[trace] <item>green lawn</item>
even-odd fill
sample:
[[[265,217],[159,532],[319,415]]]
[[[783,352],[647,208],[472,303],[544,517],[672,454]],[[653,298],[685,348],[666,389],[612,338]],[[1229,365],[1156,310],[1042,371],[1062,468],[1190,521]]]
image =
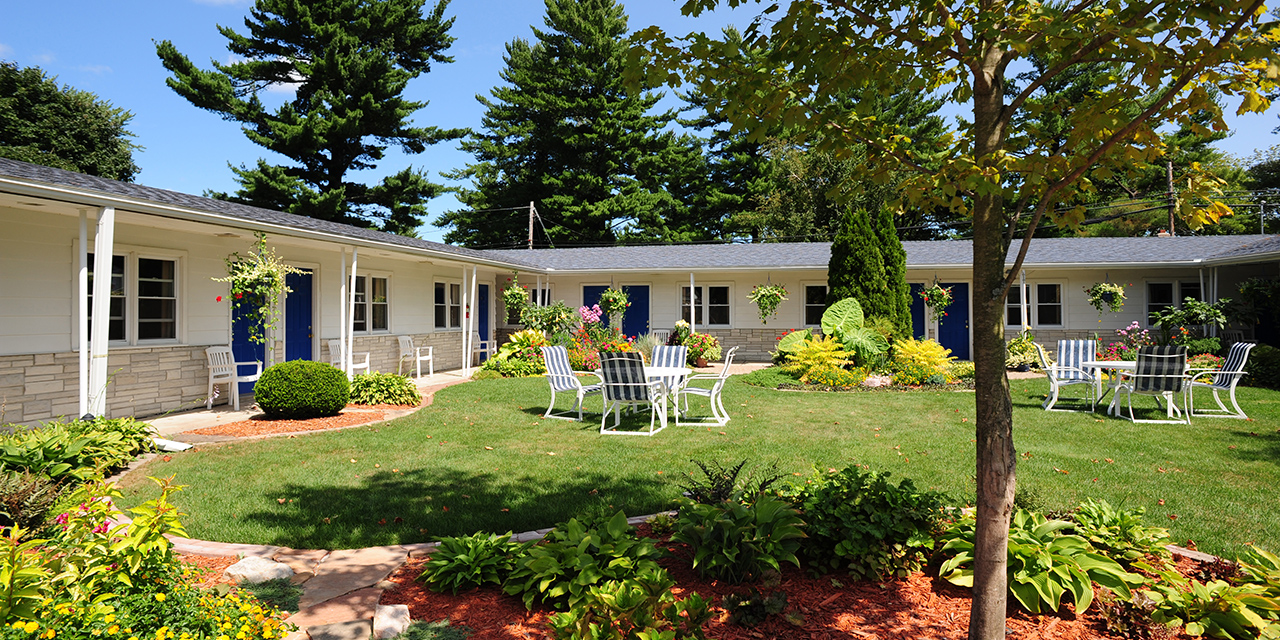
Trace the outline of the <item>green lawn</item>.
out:
[[[690,459],[776,463],[783,472],[799,474],[857,462],[949,493],[959,503],[973,499],[973,392],[898,392],[806,393],[749,386],[736,377],[727,383],[724,403],[734,418],[726,427],[671,427],[654,437],[600,436],[598,416],[583,423],[541,419],[548,392],[544,379],[478,380],[439,391],[434,405],[408,417],[372,428],[208,446],[153,462],[121,483],[127,507],[156,495],[148,476],[173,476],[188,488],[177,496],[189,533],[195,538],[307,548],[345,548],[422,541],[443,535],[543,528],[583,512],[645,514],[668,508],[679,491],[676,480],[693,469]],[[1147,507],[1149,522],[1171,527],[1174,541],[1195,540],[1203,551],[1229,554],[1250,542],[1280,550],[1280,392],[1241,388],[1241,403],[1256,420],[1196,419],[1192,425],[1135,424],[1094,413],[1046,413],[1038,408],[1048,385],[1042,379],[1012,381],[1019,484],[1046,508],[1065,509],[1090,496],[1118,505]],[[639,427],[639,414],[626,418]]]

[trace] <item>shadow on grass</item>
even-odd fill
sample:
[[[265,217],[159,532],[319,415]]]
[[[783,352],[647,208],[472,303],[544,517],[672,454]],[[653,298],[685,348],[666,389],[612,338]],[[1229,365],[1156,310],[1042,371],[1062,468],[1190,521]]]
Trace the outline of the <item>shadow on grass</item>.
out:
[[[245,521],[259,523],[279,533],[267,543],[294,548],[349,548],[431,541],[439,536],[464,535],[480,531],[499,533],[509,530],[516,532],[545,528],[579,515],[610,515],[622,509],[629,517],[663,510],[678,493],[677,487],[660,479],[615,478],[601,473],[584,473],[552,480],[497,472],[478,474],[421,470],[396,473],[384,470],[369,477],[359,487],[309,486],[290,483],[279,487],[266,509],[246,510],[239,517]]]

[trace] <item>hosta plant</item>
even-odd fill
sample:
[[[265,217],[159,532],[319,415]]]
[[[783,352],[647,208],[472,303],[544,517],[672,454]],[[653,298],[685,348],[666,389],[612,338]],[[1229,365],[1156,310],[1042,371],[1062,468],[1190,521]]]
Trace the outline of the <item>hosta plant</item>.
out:
[[[1018,508],[1012,519],[1008,541],[1008,583],[1010,592],[1028,612],[1037,613],[1057,611],[1065,595],[1071,595],[1077,615],[1084,612],[1093,600],[1093,582],[1126,600],[1131,597],[1130,585],[1143,584],[1142,576],[1126,572],[1119,563],[1096,552],[1084,538],[1064,532],[1074,526],[1070,521],[1050,520],[1039,514]],[[965,516],[951,527],[941,538],[944,543],[938,552],[948,559],[941,565],[939,576],[954,584],[972,588],[973,576],[975,521],[972,516]]]
[[[1115,509],[1106,500],[1098,501],[1089,499],[1077,507],[1073,517],[1076,523],[1075,531],[1101,553],[1129,567],[1133,562],[1147,558],[1163,566],[1171,560],[1171,555],[1166,547],[1170,542],[1167,529],[1143,525],[1142,517],[1146,510],[1140,507],[1127,510]]]
[[[382,404],[416,406],[421,403],[422,398],[413,381],[406,377],[391,373],[364,373],[355,376],[351,384],[350,403],[361,405],[377,405]]]
[[[706,638],[701,627],[711,618],[710,603],[695,592],[678,601],[672,593],[675,582],[664,569],[645,568],[633,577],[621,580],[612,580],[588,588],[585,596],[568,611],[553,615],[549,621],[555,638],[567,640],[677,640]]]
[[[1173,627],[1181,627],[1187,635],[1236,640],[1271,639],[1280,638],[1280,624],[1277,620],[1277,614],[1280,610],[1280,598],[1263,585],[1247,583],[1234,586],[1220,579],[1203,582],[1185,577],[1173,570],[1159,570],[1139,562],[1134,565],[1158,575],[1159,580],[1152,582],[1144,594],[1155,602],[1155,608],[1151,615],[1153,621]]]
[[[804,536],[800,528],[803,523],[798,513],[790,504],[769,496],[762,496],[749,505],[733,498],[714,504],[700,504],[689,501],[682,504],[676,533],[671,540],[688,544],[694,552],[692,565],[700,574],[735,583],[760,577],[767,570],[779,571],[782,561],[800,566],[796,553]]]
[[[460,590],[490,584],[501,585],[515,568],[517,559],[530,545],[512,541],[510,532],[498,536],[480,532],[470,536],[446,537],[440,539],[436,550],[432,552],[418,579],[435,591],[442,592],[447,589],[456,594]]]

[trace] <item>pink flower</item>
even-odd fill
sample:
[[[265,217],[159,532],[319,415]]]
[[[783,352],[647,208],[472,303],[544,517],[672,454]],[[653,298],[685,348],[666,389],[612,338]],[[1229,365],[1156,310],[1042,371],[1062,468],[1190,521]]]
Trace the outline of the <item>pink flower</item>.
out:
[[[62,513],[55,518],[55,521],[57,524],[66,525],[69,519],[69,515],[66,513]]]
[[[105,522],[97,526],[92,529],[92,533],[99,534],[105,533],[108,531],[108,527]]]

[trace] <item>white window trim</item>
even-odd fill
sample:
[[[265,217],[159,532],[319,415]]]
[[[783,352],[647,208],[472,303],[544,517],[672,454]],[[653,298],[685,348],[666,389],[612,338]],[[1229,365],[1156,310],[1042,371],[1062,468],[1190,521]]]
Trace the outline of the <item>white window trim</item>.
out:
[[[1044,328],[1049,329],[1062,329],[1068,325],[1068,308],[1067,283],[1063,280],[1028,280],[1026,284],[1028,320],[1028,324],[1034,329]],[[1039,295],[1038,285],[1058,285],[1060,294],[1058,306],[1060,306],[1062,322],[1058,324],[1043,324],[1039,318]],[[1021,331],[1022,327],[1017,324],[1008,323],[1008,310],[1011,306],[1006,299],[1005,308],[1005,327]],[[1019,285],[1015,282],[1014,287]]]
[[[807,298],[807,287],[814,286],[821,286],[829,292],[829,286],[827,281],[801,281],[800,286],[800,294],[799,325],[803,327],[819,327],[821,324],[807,324],[805,321],[808,307]],[[825,301],[823,306],[825,307]]]
[[[734,282],[701,282],[695,281],[694,288],[704,288],[702,307],[704,322],[697,325],[699,327],[724,328],[732,328],[735,315]],[[709,318],[709,287],[726,287],[728,291],[728,298],[729,322],[725,324],[712,324],[706,322]],[[687,282],[677,285],[676,292],[676,298],[678,309],[676,319],[683,319],[683,311],[687,308],[683,300],[683,289],[689,286]]]
[[[433,332],[462,332],[465,321],[465,309],[462,304],[462,296],[466,293],[461,290],[463,284],[461,279],[439,278],[432,279],[431,297],[431,326]],[[460,310],[459,326],[455,327],[447,326],[443,327],[435,325],[435,313],[437,304],[435,300],[435,288],[437,284],[445,284],[445,295],[446,325],[449,319],[449,285],[458,285],[460,289],[460,296],[458,302]]]
[[[366,282],[366,302],[356,304],[363,304],[366,308],[366,330],[355,330],[354,335],[383,335],[393,333],[394,326],[392,309],[394,296],[392,295],[393,285],[392,273],[384,271],[361,271],[356,274],[356,278],[370,278]],[[372,329],[372,278],[382,278],[387,280],[387,329]],[[433,314],[434,312],[434,298],[433,300]]]
[[[188,252],[181,250],[173,250],[116,243],[113,247],[112,256],[123,256],[125,260],[125,338],[121,340],[111,340],[108,344],[109,348],[142,347],[181,345],[187,343],[187,316],[185,299],[187,288],[187,274]],[[138,335],[138,262],[139,258],[173,261],[175,265],[175,338],[168,338],[139,340]],[[72,275],[71,324],[71,341],[73,350],[79,348],[79,315],[78,311],[79,279],[76,274],[79,268],[79,255],[77,246],[73,244],[71,266]],[[89,246],[88,254],[93,255],[93,247]],[[92,272],[92,261],[88,266]],[[92,295],[92,289],[87,294]]]
[[[1184,297],[1180,294],[1183,284],[1193,284],[1200,286],[1199,278],[1187,278],[1175,277],[1144,280],[1142,293],[1143,297],[1142,313],[1144,326],[1149,327],[1155,326],[1150,319],[1150,307],[1152,303],[1150,297],[1150,284],[1169,284],[1173,286],[1173,297],[1172,306],[1177,309],[1183,309]],[[1204,301],[1205,293],[1202,287],[1199,298]]]
[[[554,288],[551,284],[544,282],[540,290],[545,292],[545,299],[543,302],[542,306],[548,306],[555,302],[554,292]],[[536,283],[528,288],[529,296],[529,301],[537,306],[537,304],[535,296],[539,289]]]

